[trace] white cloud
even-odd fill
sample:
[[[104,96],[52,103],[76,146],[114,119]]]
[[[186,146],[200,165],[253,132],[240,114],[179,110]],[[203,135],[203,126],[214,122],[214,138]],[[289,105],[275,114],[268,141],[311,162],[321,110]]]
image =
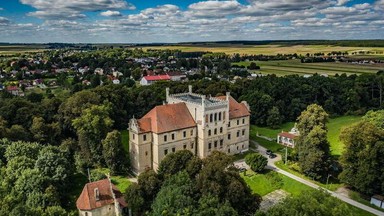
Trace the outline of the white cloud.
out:
[[[337,5],[340,6],[344,5],[345,4],[351,0],[337,0]]]
[[[102,16],[111,17],[115,17],[122,16],[122,14],[118,11],[113,11],[110,10],[102,12],[99,14]]]
[[[0,6],[0,11],[3,11],[4,9],[5,8],[1,8]]]
[[[83,18],[84,16],[81,12],[91,11],[112,10],[129,9],[134,10],[135,6],[129,3],[124,0],[19,0],[23,4],[29,5],[37,9],[37,11],[29,13],[29,15],[34,16],[41,18],[48,19],[51,17],[53,19],[61,18],[65,19],[69,13],[69,18]]]
[[[0,26],[5,25],[6,25],[10,24],[10,20],[9,19],[4,17],[0,17]]]

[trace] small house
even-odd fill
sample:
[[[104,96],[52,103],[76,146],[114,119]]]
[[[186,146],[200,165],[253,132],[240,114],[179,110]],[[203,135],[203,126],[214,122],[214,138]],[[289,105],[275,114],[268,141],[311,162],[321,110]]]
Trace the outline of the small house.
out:
[[[119,216],[123,214],[126,210],[127,204],[124,199],[122,193],[118,190],[116,186],[112,184],[109,178],[106,179],[88,183],[83,188],[82,192],[77,200],[76,205],[80,216]]]
[[[170,76],[168,75],[156,75],[154,76],[145,76],[141,79],[140,84],[143,85],[150,85],[154,83],[154,82],[161,81],[167,81],[171,80]]]
[[[285,132],[283,131],[277,135],[277,142],[280,144],[284,145],[288,147],[294,148],[295,144],[295,139],[299,136],[299,132],[296,127],[296,123],[295,125],[291,130],[290,132]]]
[[[384,196],[376,195],[375,195],[371,197],[371,199],[370,203],[380,208],[383,208],[384,210]]]

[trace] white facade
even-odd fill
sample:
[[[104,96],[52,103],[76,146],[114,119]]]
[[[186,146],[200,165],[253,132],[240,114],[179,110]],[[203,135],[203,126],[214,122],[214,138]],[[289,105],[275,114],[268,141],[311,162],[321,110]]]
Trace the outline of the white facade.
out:
[[[238,103],[232,98],[228,92],[226,96],[219,98],[213,97],[207,98],[205,95],[193,94],[191,85],[188,93],[170,95],[167,88],[166,98],[167,104],[185,103],[191,116],[196,123],[195,127],[181,129],[158,134],[151,132],[141,133],[136,119],[131,119],[129,127],[129,135],[130,139],[129,143],[132,169],[137,173],[143,172],[146,169],[152,169],[157,170],[159,164],[166,154],[185,149],[189,150],[201,158],[205,158],[215,150],[223,152],[232,155],[248,151],[249,147],[249,134],[250,122],[249,107],[246,102]],[[245,114],[230,118],[230,100],[237,105],[243,108]]]

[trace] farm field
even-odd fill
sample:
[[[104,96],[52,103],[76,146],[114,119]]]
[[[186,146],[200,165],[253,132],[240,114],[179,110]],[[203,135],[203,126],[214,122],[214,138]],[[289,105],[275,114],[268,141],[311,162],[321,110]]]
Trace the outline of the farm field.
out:
[[[358,116],[343,116],[339,117],[330,119],[327,125],[328,129],[328,141],[330,142],[331,150],[332,155],[339,156],[342,154],[343,149],[344,145],[339,139],[340,132],[343,127],[350,125],[359,121],[362,118]],[[279,150],[278,146],[273,142],[265,141],[261,138],[255,138],[257,133],[262,136],[265,136],[271,138],[276,139],[278,132],[279,134],[282,130],[289,131],[294,125],[293,121],[282,125],[280,129],[272,129],[264,127],[259,127],[252,125],[250,131],[251,135],[250,135],[252,139],[262,143],[261,144],[268,148],[274,148],[270,150]]]
[[[8,45],[10,46],[4,45],[0,45],[0,55],[11,55],[20,53],[35,52],[40,52],[45,50],[45,46],[43,45]]]
[[[384,69],[384,65],[373,65],[367,64],[363,65],[347,63],[335,62],[313,63],[301,63],[300,60],[283,60],[279,61],[255,61],[256,64],[262,68],[259,70],[255,71],[255,73],[270,74],[276,74],[277,76],[281,76],[295,74],[303,75],[307,74],[309,75],[317,73],[318,74],[326,74],[330,76],[333,76],[337,74],[345,74],[349,75],[354,74],[376,73],[380,70]],[[237,63],[233,63],[234,65],[249,66],[251,62],[239,62]]]
[[[183,45],[155,46],[141,47],[145,50],[150,49],[163,49],[180,50],[186,52],[197,52],[201,51],[214,52],[220,52],[228,54],[232,54],[236,53],[243,54],[255,54],[253,55],[262,54],[267,55],[288,54],[292,54],[296,53],[299,54],[304,55],[308,53],[317,53],[319,52],[328,53],[333,51],[350,52],[368,51],[382,53],[379,55],[383,55],[384,49],[383,47],[351,47],[323,45],[296,45],[292,46],[274,45],[231,45],[225,44],[221,45],[217,44],[211,44],[213,45],[206,44],[208,45]]]

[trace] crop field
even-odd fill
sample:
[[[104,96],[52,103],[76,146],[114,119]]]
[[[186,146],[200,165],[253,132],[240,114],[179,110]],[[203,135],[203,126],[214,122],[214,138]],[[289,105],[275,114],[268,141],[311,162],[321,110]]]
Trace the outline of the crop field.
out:
[[[213,52],[220,52],[228,54],[232,54],[236,53],[243,54],[250,54],[255,55],[262,54],[267,55],[288,54],[292,54],[296,53],[299,54],[304,55],[308,53],[316,53],[320,52],[327,53],[334,51],[349,52],[349,53],[362,51],[366,52],[368,51],[377,53],[382,56],[384,55],[384,47],[352,47],[320,45],[295,45],[291,46],[273,45],[240,45],[238,44],[234,45],[222,44],[224,45],[216,44],[211,45],[207,44],[208,45],[194,45],[154,46],[142,47],[145,49],[169,49],[173,50],[177,49],[186,52],[196,52],[200,51]]]
[[[344,147],[344,144],[339,140],[339,136],[342,128],[350,125],[359,121],[362,118],[358,116],[341,116],[343,117],[331,118],[327,124],[328,132],[327,136],[330,143],[331,151],[332,155],[339,156],[341,155]],[[251,138],[256,140],[260,143],[258,139],[263,139],[261,138],[254,139],[255,134],[258,133],[263,136],[276,139],[278,133],[279,133],[283,130],[288,131],[292,128],[294,124],[293,122],[289,122],[282,125],[282,129],[271,129],[264,127],[259,127],[252,125],[251,128]],[[270,150],[278,151],[277,146],[272,145],[272,141],[270,145],[266,147],[276,147]]]
[[[344,73],[348,75],[355,74],[375,73],[379,71],[384,69],[384,64],[356,64],[337,62],[310,63],[301,63],[300,60],[283,60],[279,61],[256,61],[254,62],[262,68],[254,73],[271,74],[276,74],[277,76],[281,76],[295,74],[303,75],[307,74],[309,75],[317,73],[318,74],[326,74],[332,76],[338,74],[344,74]],[[232,63],[238,65],[247,66],[252,62],[237,62],[239,63]]]
[[[45,46],[43,45],[0,45],[0,55],[11,55],[20,53],[35,52],[40,52],[45,50]]]

